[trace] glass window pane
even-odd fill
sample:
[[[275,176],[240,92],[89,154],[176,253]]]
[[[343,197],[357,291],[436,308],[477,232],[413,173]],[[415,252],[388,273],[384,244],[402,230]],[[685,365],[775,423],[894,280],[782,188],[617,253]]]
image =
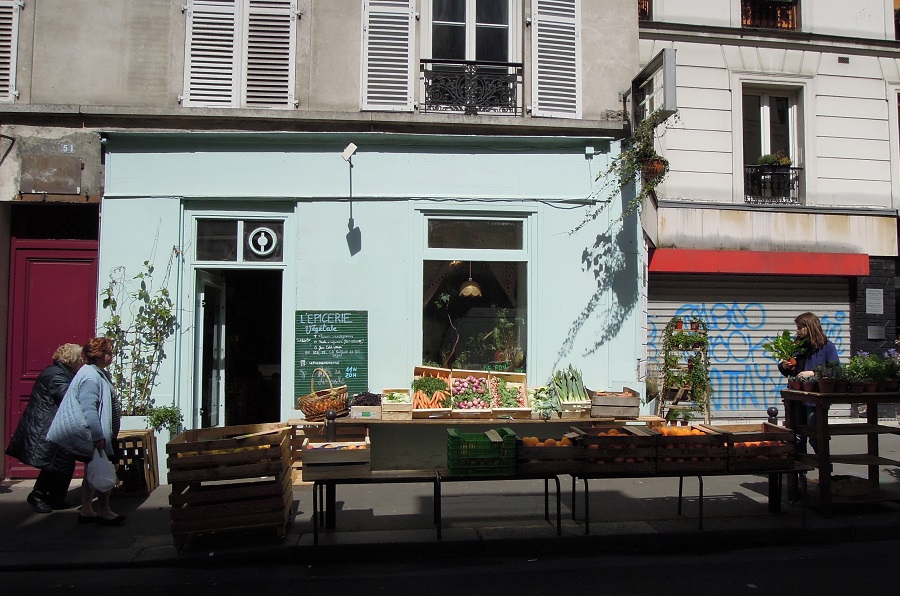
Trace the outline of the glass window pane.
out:
[[[466,0],[433,0],[433,13],[432,20],[437,21],[465,23],[465,10]]]
[[[769,152],[774,153],[780,151],[787,156],[791,156],[790,143],[789,102],[787,97],[770,97],[769,102],[770,124],[769,122],[771,146]]]
[[[495,24],[508,25],[508,0],[477,0],[476,9],[476,22],[479,24]]]
[[[437,59],[465,60],[466,56],[466,43],[465,26],[449,25],[434,25],[433,29],[432,44],[432,58]]]
[[[437,219],[430,219],[428,223],[428,248],[435,248],[502,249],[517,250],[523,248],[523,222],[515,221]]]
[[[423,331],[422,364],[460,369],[526,372],[527,323],[526,284],[527,264],[518,262],[454,261],[423,261]],[[460,295],[460,287],[478,284],[480,295]]]
[[[759,95],[743,94],[743,136],[744,164],[753,165],[757,163],[758,159],[762,154],[761,137],[762,139],[761,116],[761,98]]]
[[[235,261],[237,256],[237,221],[219,220],[197,220],[197,259],[203,261]]]
[[[243,255],[244,261],[258,262],[263,261],[281,261],[283,256],[283,221],[276,221],[244,220],[244,248]]]
[[[489,61],[504,62],[508,61],[508,32],[506,28],[483,27],[480,26],[476,28],[476,54],[475,59],[479,61]]]

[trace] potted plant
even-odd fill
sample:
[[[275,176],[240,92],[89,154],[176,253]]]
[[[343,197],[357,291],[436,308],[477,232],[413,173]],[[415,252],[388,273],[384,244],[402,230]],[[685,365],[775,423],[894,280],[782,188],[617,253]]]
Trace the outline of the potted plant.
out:
[[[689,358],[689,369],[688,382],[690,385],[694,402],[704,402],[706,398],[710,388],[709,372],[701,352],[697,352]]]
[[[700,329],[701,322],[699,318],[698,317],[694,317],[690,319],[690,329],[693,331],[699,331]]]
[[[789,366],[796,366],[796,356],[800,354],[805,348],[807,341],[803,338],[793,338],[788,330],[784,330],[781,334],[762,344],[763,350],[770,354],[777,362],[786,361]]]
[[[824,363],[815,367],[814,370],[818,383],[819,391],[823,393],[834,393],[840,368],[839,362],[831,362],[829,363]]]
[[[759,178],[760,194],[765,185],[764,181],[768,180],[772,195],[777,197],[788,196],[790,192],[790,167],[792,163],[791,159],[780,150],[775,153],[762,155],[757,161],[758,168],[756,172]]]
[[[672,317],[671,322],[674,326],[674,329],[679,330],[683,329],[683,320],[680,316],[676,315],[676,316]]]
[[[844,371],[846,375],[848,384],[848,391],[851,393],[863,393],[866,376],[865,357],[865,353],[860,353],[850,357],[844,367]]]
[[[655,148],[655,141],[663,132],[657,133],[657,129],[671,118],[673,123],[679,121],[678,113],[668,116],[661,110],[656,110],[648,115],[634,127],[629,143],[623,143],[621,153],[612,159],[608,167],[597,175],[597,180],[603,180],[601,187],[597,190],[597,194],[610,194],[636,181],[640,174],[641,182],[640,187],[633,198],[623,208],[622,214],[615,221],[620,221],[639,210],[645,201],[655,194],[655,190],[664,180],[669,170],[669,163],[665,158],[658,154]],[[598,217],[612,201],[614,197],[610,196],[598,201],[586,214],[581,223],[574,229],[573,233]]]
[[[900,361],[897,350],[893,349],[888,349],[883,356],[884,361],[885,383],[885,390],[895,392],[900,388]]]

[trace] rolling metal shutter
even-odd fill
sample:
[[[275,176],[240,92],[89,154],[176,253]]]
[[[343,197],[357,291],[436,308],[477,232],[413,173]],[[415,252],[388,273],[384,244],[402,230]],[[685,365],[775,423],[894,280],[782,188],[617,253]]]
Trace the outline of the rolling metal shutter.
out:
[[[652,367],[661,357],[662,332],[672,316],[699,317],[709,326],[709,355],[712,387],[711,416],[716,419],[763,419],[769,406],[777,406],[781,422],[784,410],[779,391],[786,385],[785,378],[778,372],[775,361],[763,351],[762,344],[784,330],[795,331],[794,317],[803,312],[811,311],[821,319],[826,336],[835,344],[842,362],[850,357],[850,328],[849,283],[846,278],[749,276],[656,274],[650,277],[648,295],[648,359]],[[849,416],[849,408],[831,410],[835,416]]]

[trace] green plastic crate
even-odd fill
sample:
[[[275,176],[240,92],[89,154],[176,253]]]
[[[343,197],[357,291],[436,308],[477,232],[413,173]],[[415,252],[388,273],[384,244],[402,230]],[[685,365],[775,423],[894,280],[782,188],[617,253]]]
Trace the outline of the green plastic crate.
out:
[[[448,469],[451,475],[468,476],[483,476],[516,475],[516,435],[510,428],[500,428],[495,430],[501,438],[501,442],[494,442],[484,433],[461,433],[454,429],[448,429],[448,442],[447,459]]]

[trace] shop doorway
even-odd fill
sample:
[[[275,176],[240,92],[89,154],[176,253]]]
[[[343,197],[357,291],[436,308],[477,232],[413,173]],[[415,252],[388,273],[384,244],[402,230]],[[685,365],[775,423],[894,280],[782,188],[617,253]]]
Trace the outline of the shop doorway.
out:
[[[281,419],[282,271],[260,270],[199,270],[197,276],[197,325],[195,339],[195,420],[201,427],[276,422]]]

